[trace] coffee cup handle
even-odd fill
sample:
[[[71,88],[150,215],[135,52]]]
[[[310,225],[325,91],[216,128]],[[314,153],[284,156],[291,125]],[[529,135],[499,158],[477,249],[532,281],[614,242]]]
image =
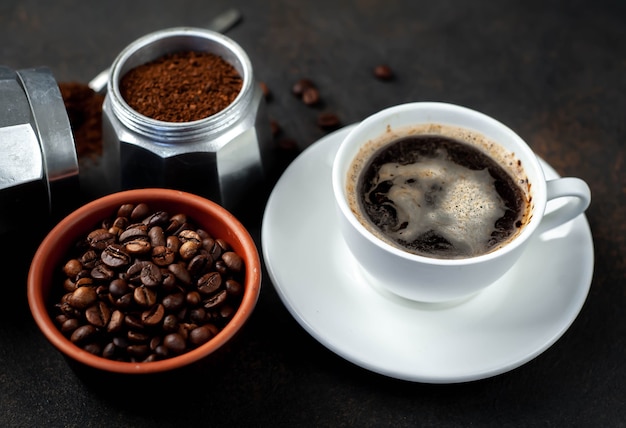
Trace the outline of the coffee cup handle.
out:
[[[591,200],[591,194],[590,189],[586,182],[578,178],[570,177],[547,180],[547,201],[559,198],[569,198],[565,203],[554,210],[545,214],[538,228],[538,232],[542,233],[555,228],[575,218],[586,210],[590,204]]]

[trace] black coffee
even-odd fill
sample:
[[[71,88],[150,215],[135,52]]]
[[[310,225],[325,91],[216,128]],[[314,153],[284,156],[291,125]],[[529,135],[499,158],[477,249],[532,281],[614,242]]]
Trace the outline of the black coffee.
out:
[[[450,259],[473,257],[490,252],[514,236],[524,223],[527,200],[525,193],[507,171],[482,150],[469,144],[445,136],[433,135],[418,135],[399,139],[378,150],[361,172],[357,186],[361,209],[369,220],[382,234],[384,238],[409,252],[430,257]]]

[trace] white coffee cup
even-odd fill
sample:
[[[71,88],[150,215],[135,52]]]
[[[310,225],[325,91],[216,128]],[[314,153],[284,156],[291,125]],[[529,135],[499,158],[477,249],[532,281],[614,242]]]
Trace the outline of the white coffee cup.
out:
[[[425,302],[443,302],[467,297],[492,284],[508,271],[521,256],[531,236],[557,227],[573,219],[584,212],[590,203],[591,198],[589,186],[579,178],[560,178],[547,181],[537,157],[526,143],[509,128],[493,118],[467,108],[444,103],[418,102],[391,107],[369,117],[360,123],[345,137],[338,150],[332,167],[332,182],[341,232],[346,243],[368,280],[400,296],[413,300]],[[484,137],[500,146],[519,162],[528,181],[529,207],[530,212],[526,223],[515,237],[497,249],[482,255],[458,259],[436,258],[413,254],[389,243],[378,237],[360,221],[348,202],[348,174],[355,158],[364,146],[379,147],[402,136],[425,132],[424,127],[437,128],[440,124],[445,129],[463,129]],[[563,202],[549,214],[545,214],[547,201],[563,197]],[[350,191],[355,191],[352,182]]]

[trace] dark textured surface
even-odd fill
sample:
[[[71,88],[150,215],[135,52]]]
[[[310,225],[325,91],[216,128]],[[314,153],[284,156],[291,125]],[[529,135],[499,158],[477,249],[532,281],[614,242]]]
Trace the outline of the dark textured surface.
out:
[[[247,50],[258,77],[273,93],[268,112],[283,128],[283,137],[294,139],[302,150],[325,134],[314,124],[319,111],[335,111],[346,125],[386,107],[408,101],[433,100],[460,103],[493,116],[513,128],[562,175],[576,175],[589,182],[594,200],[587,214],[595,243],[596,265],[590,295],[577,320],[559,341],[539,357],[512,372],[481,381],[456,385],[414,384],[381,377],[346,362],[315,341],[289,315],[266,276],[258,308],[237,342],[226,356],[174,376],[140,380],[98,375],[73,368],[43,337],[32,320],[25,299],[25,274],[31,254],[28,249],[8,260],[17,273],[1,281],[4,294],[0,316],[0,426],[495,426],[626,426],[626,206],[626,115],[626,4],[623,0],[561,1],[377,1],[176,1],[91,2],[83,1],[3,1],[0,5],[0,63],[15,69],[49,65],[58,81],[86,82],[111,63],[120,50],[137,37],[160,28],[182,25],[201,26],[222,10],[234,6],[241,10],[245,19],[228,34]],[[303,76],[316,81],[324,103],[315,108],[305,106],[290,94],[291,84]],[[259,242],[261,217],[266,195],[262,194],[251,202],[243,219]],[[372,77],[374,66],[387,62],[396,72],[396,80],[384,83]],[[277,152],[283,168],[295,154]],[[10,254],[5,239],[1,255]]]

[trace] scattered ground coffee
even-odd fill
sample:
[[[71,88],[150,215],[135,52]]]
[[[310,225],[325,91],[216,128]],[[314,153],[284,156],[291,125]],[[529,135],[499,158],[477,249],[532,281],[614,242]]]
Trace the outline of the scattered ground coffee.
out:
[[[77,154],[79,161],[86,159],[95,159],[102,155],[102,104],[104,100],[104,95],[94,92],[88,85],[75,82],[59,82],[58,84],[67,112],[74,138]]]
[[[121,95],[132,108],[143,115],[166,122],[188,122],[202,119],[218,113],[234,101],[242,87],[242,78],[231,64],[215,54],[204,52],[185,51],[165,55],[155,60],[132,69],[122,77],[120,84]]]

